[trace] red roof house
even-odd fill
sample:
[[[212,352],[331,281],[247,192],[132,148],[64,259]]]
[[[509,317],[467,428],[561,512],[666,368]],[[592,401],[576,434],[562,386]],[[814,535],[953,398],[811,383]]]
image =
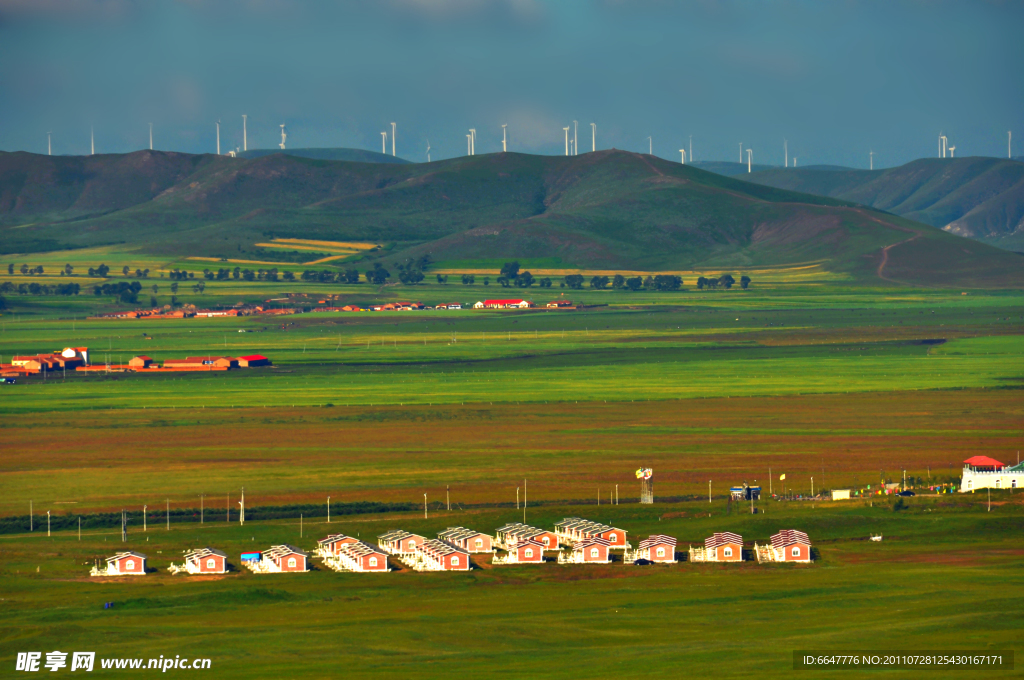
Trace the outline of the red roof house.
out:
[[[246,367],[267,366],[271,365],[271,361],[263,355],[254,354],[254,355],[241,356],[237,358],[238,367]]]

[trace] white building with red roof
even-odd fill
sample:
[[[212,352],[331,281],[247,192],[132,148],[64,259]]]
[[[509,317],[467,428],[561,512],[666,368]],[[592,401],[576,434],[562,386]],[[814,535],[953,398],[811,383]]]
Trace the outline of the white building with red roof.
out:
[[[469,553],[452,545],[436,539],[429,539],[416,546],[415,553],[411,555],[405,554],[396,557],[404,564],[417,571],[468,571],[472,568]]]
[[[964,461],[963,471],[960,492],[972,492],[977,489],[991,488],[996,489],[1012,489],[1021,488],[1024,483],[1024,462],[1009,466],[995,459],[985,456],[974,456]]]
[[[493,299],[489,300],[479,301],[472,306],[476,309],[524,309],[533,307],[534,305],[531,301],[520,299]]]
[[[534,540],[543,545],[545,550],[557,550],[559,545],[557,536],[552,532],[516,522],[504,525],[496,530],[494,545],[505,550],[510,550],[519,543],[526,540]]]
[[[393,530],[383,534],[378,537],[378,545],[389,554],[398,556],[401,555],[411,555],[415,554],[418,547],[428,540],[424,536],[417,535],[401,530]]]
[[[339,552],[344,545],[350,544],[358,542],[358,539],[342,534],[332,534],[317,542],[318,546],[314,553],[317,556],[326,559],[337,556]]]
[[[486,553],[493,552],[493,540],[491,536],[483,533],[462,527],[451,527],[439,533],[438,538],[443,541],[463,550],[470,553]]]
[[[595,537],[607,540],[613,549],[627,549],[631,547],[627,540],[627,531],[600,523],[576,517],[562,519],[563,520],[555,524],[555,533],[560,543],[570,547],[580,540]]]
[[[273,573],[306,572],[308,568],[307,562],[309,554],[291,545],[283,544],[273,546],[269,549],[262,552],[260,560],[244,560],[243,564],[255,573]]]

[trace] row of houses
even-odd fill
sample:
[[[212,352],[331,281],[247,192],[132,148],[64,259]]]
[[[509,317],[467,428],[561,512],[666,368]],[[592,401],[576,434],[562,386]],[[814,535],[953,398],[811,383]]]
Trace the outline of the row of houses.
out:
[[[545,563],[545,552],[558,551],[557,564],[607,564],[611,562],[611,550],[622,549],[624,563],[652,563],[669,564],[677,562],[677,538],[665,535],[653,535],[639,542],[635,550],[625,539],[624,530],[577,518],[568,518],[557,524],[554,532],[519,523],[508,524],[498,529],[494,537],[463,527],[448,527],[434,539],[401,530],[388,531],[378,537],[377,546],[343,534],[332,534],[319,541],[314,554],[330,569],[341,572],[388,572],[390,558],[415,571],[468,571],[472,568],[471,555],[491,553],[493,565],[524,565]],[[281,544],[262,552],[241,554],[241,565],[257,574],[304,572],[308,570],[310,554],[294,546]],[[805,532],[790,529],[778,532],[765,544],[754,543],[753,554],[758,562],[789,562],[808,563],[812,560],[810,540]],[[717,532],[707,539],[703,546],[689,547],[688,558],[691,562],[744,562],[742,537],[732,532]],[[171,564],[168,569],[173,574],[223,574],[228,570],[227,555],[217,549],[203,548],[186,552],[182,564]],[[105,567],[94,566],[91,576],[145,575],[147,556],[133,551],[124,551],[107,558]]]
[[[190,307],[179,309],[162,308],[127,310],[123,310],[87,317],[92,320],[127,319],[142,319],[146,320],[159,319],[208,318],[293,314],[301,311],[294,308],[265,307],[261,305],[250,306],[243,305],[225,309],[195,309]]]
[[[126,365],[98,364],[91,364],[89,360],[89,349],[84,347],[69,348],[59,352],[26,356],[13,356],[10,364],[0,364],[0,376],[32,375],[62,370],[73,370],[85,372],[123,371],[150,372],[178,370],[192,371],[201,370],[225,370],[263,366],[268,366],[272,363],[267,357],[257,354],[235,357],[212,356],[198,357],[187,357],[183,359],[166,359],[160,367],[151,357],[144,355],[134,356]]]

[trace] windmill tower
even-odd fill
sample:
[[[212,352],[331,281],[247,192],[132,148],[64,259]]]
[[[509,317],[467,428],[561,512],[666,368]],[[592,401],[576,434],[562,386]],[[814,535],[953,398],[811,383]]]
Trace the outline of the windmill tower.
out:
[[[636,471],[637,478],[641,480],[641,487],[640,504],[653,504],[654,500],[653,493],[653,483],[651,480],[653,473],[652,468],[641,468]]]
[[[279,148],[283,151],[286,147],[286,140],[287,136],[284,123],[280,125],[281,133],[281,141],[279,144]]]

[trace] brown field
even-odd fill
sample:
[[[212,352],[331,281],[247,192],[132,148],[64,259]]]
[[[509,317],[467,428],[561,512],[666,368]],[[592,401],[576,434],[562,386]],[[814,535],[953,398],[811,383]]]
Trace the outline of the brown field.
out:
[[[1024,405],[1013,390],[959,390],[837,395],[511,406],[365,407],[318,409],[192,409],[31,414],[8,419],[3,428],[1,514],[24,514],[33,499],[37,511],[81,512],[171,501],[172,506],[196,507],[199,493],[222,499],[245,485],[251,505],[323,501],[330,494],[335,502],[368,501],[422,502],[423,492],[434,502],[443,499],[445,486],[450,484],[453,504],[512,502],[525,475],[530,500],[593,500],[600,489],[604,503],[617,483],[621,497],[635,497],[638,485],[632,472],[641,465],[653,467],[656,497],[706,494],[710,478],[715,495],[725,494],[730,485],[758,481],[767,489],[769,467],[778,488],[778,474],[787,474],[786,489],[807,494],[814,476],[815,489],[877,484],[882,475],[896,481],[903,474],[944,478],[959,474],[961,460],[979,453],[1001,458],[1018,446]]]

